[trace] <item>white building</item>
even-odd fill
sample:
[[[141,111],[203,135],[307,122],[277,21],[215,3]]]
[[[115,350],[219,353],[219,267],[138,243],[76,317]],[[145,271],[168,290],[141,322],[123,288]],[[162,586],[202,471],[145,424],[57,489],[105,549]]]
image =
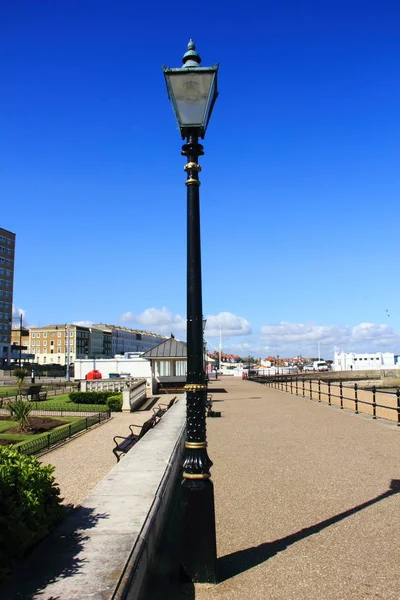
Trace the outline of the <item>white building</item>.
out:
[[[95,369],[100,371],[103,379],[109,379],[110,374],[129,375],[135,378],[145,378],[147,387],[151,389],[152,381],[151,365],[149,361],[140,357],[134,358],[127,358],[123,356],[117,356],[111,359],[79,359],[75,360],[74,369],[74,377],[75,381],[80,380],[84,380],[89,372]]]
[[[400,356],[392,353],[363,353],[363,354],[339,352],[335,352],[334,356],[333,371],[340,371],[363,370],[393,369],[400,368]]]

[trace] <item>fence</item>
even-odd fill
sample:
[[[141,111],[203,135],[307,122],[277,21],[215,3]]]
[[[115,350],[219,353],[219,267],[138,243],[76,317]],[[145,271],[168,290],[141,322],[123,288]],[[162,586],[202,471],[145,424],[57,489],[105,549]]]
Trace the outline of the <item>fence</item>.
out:
[[[78,389],[78,384],[69,383],[63,382],[43,385],[41,391],[46,392],[48,396],[52,396],[63,395]],[[19,395],[17,392],[11,394],[4,392],[0,390],[0,404],[2,400],[17,400]],[[25,392],[30,386],[24,385],[21,391],[23,396]]]
[[[78,421],[66,425],[34,439],[16,444],[14,447],[24,454],[36,454],[41,451],[46,449],[50,449],[53,445],[73,436],[81,431],[86,430],[93,425],[98,424],[110,418],[110,413],[100,412],[96,414],[92,413]]]
[[[374,386],[369,389],[360,388],[357,383],[350,385],[342,382],[334,383],[330,381],[325,381],[294,377],[277,376],[261,377],[251,377],[251,380],[294,394],[320,401],[325,401],[329,405],[336,405],[343,409],[352,409],[356,413],[370,414],[373,419],[384,418],[396,422],[400,427],[400,388],[398,387],[395,392],[391,392],[378,389]]]

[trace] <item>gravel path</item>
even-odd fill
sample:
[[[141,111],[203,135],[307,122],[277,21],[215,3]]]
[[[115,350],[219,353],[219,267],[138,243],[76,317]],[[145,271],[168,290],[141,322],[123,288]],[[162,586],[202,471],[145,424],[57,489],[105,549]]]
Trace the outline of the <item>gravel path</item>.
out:
[[[207,419],[209,454],[214,463],[212,470],[215,492],[220,581],[219,585],[189,585],[177,598],[195,598],[199,600],[397,600],[400,596],[400,498],[399,492],[400,468],[400,429],[395,425],[291,395],[250,382],[226,377],[209,385],[215,400],[224,399],[222,403],[214,403],[214,410],[222,410],[222,418]],[[225,388],[228,393],[217,392],[212,389]]]
[[[126,437],[129,433],[129,425],[133,423],[141,425],[153,414],[153,409],[137,411],[133,413],[113,413],[112,418],[103,424],[99,425],[69,441],[60,447],[51,451],[40,458],[41,465],[50,464],[56,467],[54,475],[61,491],[61,495],[64,499],[64,504],[77,506],[116,464],[116,458],[112,451],[115,446],[113,440],[114,436],[119,435]],[[155,405],[159,403],[168,403],[172,395],[162,395]]]

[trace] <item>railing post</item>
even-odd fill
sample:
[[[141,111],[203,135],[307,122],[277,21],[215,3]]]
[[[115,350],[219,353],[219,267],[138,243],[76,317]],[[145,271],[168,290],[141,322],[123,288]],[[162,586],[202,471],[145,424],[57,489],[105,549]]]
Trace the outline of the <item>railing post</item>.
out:
[[[305,378],[303,378],[302,383],[303,383],[302,390],[302,394],[304,398],[305,396]]]
[[[295,383],[296,381],[296,387],[295,385],[296,389],[296,395],[298,395],[298,378],[296,377]]]
[[[310,378],[309,384],[310,382],[309,388],[310,386],[310,399],[313,399],[312,392],[312,380]]]
[[[331,383],[332,382],[328,381],[328,405],[331,405]]]
[[[355,413],[358,414],[358,387],[357,383],[354,384],[355,402]]]
[[[321,402],[321,382],[319,378],[318,381],[318,401]]]
[[[343,384],[341,380],[339,384],[340,396],[340,409],[343,409]]]
[[[396,390],[397,404],[397,421],[398,419],[397,425],[400,426],[400,389],[398,386]]]
[[[373,399],[372,403],[373,407],[373,419],[376,419],[376,386],[373,386],[372,391],[373,395]]]
[[[291,377],[290,382],[290,392],[292,395],[293,391],[293,380]]]

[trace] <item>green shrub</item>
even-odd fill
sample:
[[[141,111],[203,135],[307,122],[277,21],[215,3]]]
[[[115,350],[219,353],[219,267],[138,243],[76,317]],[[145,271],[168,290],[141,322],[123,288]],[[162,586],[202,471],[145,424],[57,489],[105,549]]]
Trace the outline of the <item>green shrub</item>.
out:
[[[96,392],[72,392],[69,394],[69,398],[72,402],[76,403],[85,404],[105,404],[107,399],[111,396],[115,395],[115,391],[100,391]]]
[[[107,398],[106,403],[106,404],[108,408],[111,412],[121,412],[122,410],[123,401],[122,397],[122,393],[119,393],[114,395]]]
[[[0,446],[0,580],[6,576],[19,559],[36,543],[47,535],[56,522],[60,520],[64,513],[64,509],[61,505],[60,491],[54,482],[53,472],[55,467],[49,466],[43,466],[33,457],[20,454],[16,449]]]

